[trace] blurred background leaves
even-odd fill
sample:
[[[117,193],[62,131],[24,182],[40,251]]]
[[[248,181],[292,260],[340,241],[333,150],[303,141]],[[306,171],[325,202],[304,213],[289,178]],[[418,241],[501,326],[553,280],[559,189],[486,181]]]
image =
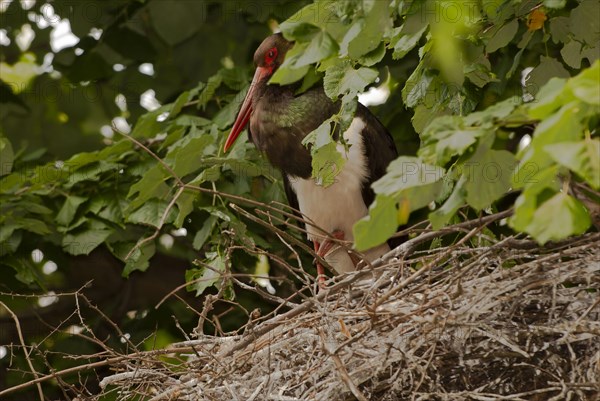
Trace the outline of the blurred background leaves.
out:
[[[274,308],[253,293],[236,287],[216,273],[234,273],[250,284],[249,274],[274,275],[279,294],[293,293],[299,282],[285,278],[281,263],[295,263],[295,257],[273,231],[229,207],[230,201],[285,202],[280,176],[250,143],[240,141],[224,156],[221,146],[247,89],[254,50],[277,26],[297,44],[272,81],[283,83],[299,82],[299,92],[322,82],[329,97],[342,100],[343,111],[331,120],[343,127],[351,121],[358,100],[368,105],[392,133],[402,156],[374,187],[377,197],[368,217],[354,227],[359,249],[385,241],[399,225],[429,219],[434,228],[514,206],[516,212],[506,225],[491,227],[490,236],[525,231],[542,243],[588,230],[597,217],[600,163],[598,155],[599,83],[598,1],[447,1],[271,0],[262,2],[165,0],[53,1],[0,1],[0,239],[1,299],[20,314],[27,339],[42,341],[35,356],[40,370],[75,365],[54,352],[93,354],[96,346],[72,333],[85,331],[73,312],[74,298],[55,295],[85,287],[84,295],[127,333],[130,341],[145,350],[166,344],[195,328],[205,298],[194,295],[219,294],[225,301],[235,299],[241,307],[217,303],[200,329],[212,334],[239,329],[248,319],[248,310]],[[129,347],[113,326],[89,305],[81,308],[87,324],[114,348]],[[0,358],[0,389],[27,379],[23,359]],[[0,350],[16,338],[12,319],[0,310]],[[325,129],[318,148],[335,150]],[[297,242],[303,235],[272,219]],[[314,273],[309,254],[299,256],[309,273]],[[151,157],[140,145],[159,155],[169,169]],[[162,299],[177,288],[182,289],[165,304]],[[189,186],[184,191],[168,169]],[[277,258],[255,257],[265,251]],[[59,325],[64,331],[45,336]],[[336,157],[330,152],[320,152],[329,160]],[[139,144],[123,138],[129,133]],[[16,299],[13,294],[36,294]]]

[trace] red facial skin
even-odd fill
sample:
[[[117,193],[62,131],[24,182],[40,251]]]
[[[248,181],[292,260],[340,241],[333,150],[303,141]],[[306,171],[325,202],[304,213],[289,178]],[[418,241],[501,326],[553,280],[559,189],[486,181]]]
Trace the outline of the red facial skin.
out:
[[[271,76],[275,69],[275,63],[278,53],[277,47],[271,47],[264,55],[264,65],[259,65],[256,70],[251,84],[247,94],[243,102],[240,110],[229,135],[226,140],[224,147],[224,152],[227,152],[234,143],[242,131],[248,123],[252,114],[252,102],[258,83],[264,79]]]

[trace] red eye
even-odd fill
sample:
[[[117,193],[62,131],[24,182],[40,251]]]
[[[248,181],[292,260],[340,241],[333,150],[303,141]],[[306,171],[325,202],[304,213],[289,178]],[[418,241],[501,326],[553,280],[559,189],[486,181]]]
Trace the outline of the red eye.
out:
[[[265,62],[266,64],[270,64],[274,61],[277,56],[277,49],[278,48],[274,47],[270,49],[269,50],[265,56]]]

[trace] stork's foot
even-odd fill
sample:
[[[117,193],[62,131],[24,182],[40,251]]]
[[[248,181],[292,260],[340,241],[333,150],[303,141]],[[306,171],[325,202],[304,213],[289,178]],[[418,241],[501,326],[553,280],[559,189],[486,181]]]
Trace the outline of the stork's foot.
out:
[[[314,240],[314,249],[316,254],[323,259],[329,254],[336,244],[336,241],[327,238],[320,243]],[[320,289],[321,288],[325,288],[325,278],[326,280],[325,270],[323,266],[317,258],[316,262],[317,274]],[[336,230],[332,233],[332,237],[338,240],[344,240],[345,238],[344,232],[340,230]]]

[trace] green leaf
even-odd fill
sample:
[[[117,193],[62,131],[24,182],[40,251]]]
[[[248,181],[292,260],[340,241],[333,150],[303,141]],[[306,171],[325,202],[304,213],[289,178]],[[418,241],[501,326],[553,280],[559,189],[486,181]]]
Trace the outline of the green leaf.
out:
[[[173,122],[173,124],[189,127],[202,127],[212,125],[212,121],[203,117],[195,116],[187,114],[182,114],[177,117]]]
[[[414,129],[417,133],[421,133],[429,124],[437,118],[451,114],[448,110],[443,108],[437,107],[430,108],[424,105],[420,104],[414,108],[415,113],[411,120]]]
[[[166,123],[163,121],[158,121],[158,118],[164,113],[170,112],[172,105],[169,104],[147,113],[141,116],[137,121],[131,133],[131,136],[137,138],[151,138],[160,133],[166,130]]]
[[[534,168],[537,170],[542,170],[551,164],[552,160],[544,149],[546,145],[563,142],[577,141],[583,137],[583,128],[579,120],[579,116],[580,108],[575,101],[564,106],[557,112],[539,123],[534,132],[533,138],[529,146],[519,153],[520,161],[517,171],[525,171],[529,168]],[[525,183],[514,180],[520,177],[513,177],[513,184],[517,189],[522,187]]]
[[[575,38],[581,41],[585,41],[588,45],[593,46],[597,44],[600,39],[600,18],[597,17],[600,15],[600,3],[596,0],[583,0],[576,8],[571,11],[570,18],[570,24],[571,32]]]
[[[11,103],[20,106],[26,111],[30,111],[30,109],[22,99],[14,92],[18,92],[21,88],[18,88],[13,85],[8,85],[5,81],[17,83],[9,80],[8,74],[4,73],[0,82],[0,103]],[[32,79],[37,75],[36,69],[39,68],[33,62],[31,68],[26,67],[26,72],[17,70],[16,65],[10,66],[4,63],[0,63],[0,68],[4,69],[8,67],[8,71],[13,72],[13,78],[16,78],[21,81],[24,86],[27,86]],[[26,62],[25,66],[27,66]],[[21,73],[25,72],[25,74]]]
[[[198,101],[197,108],[204,110],[209,101],[213,98],[216,91],[220,86],[223,80],[222,75],[218,73],[210,77],[207,82],[205,86],[198,96]]]
[[[186,127],[174,126],[170,128],[166,138],[161,142],[157,153],[163,151],[171,146],[178,141],[182,139],[183,135],[187,133],[188,129]]]
[[[302,141],[302,145],[306,147],[313,145],[317,149],[321,147],[326,145],[332,141],[330,134],[331,134],[331,129],[332,119],[327,119],[322,123],[314,130],[305,137]]]
[[[588,212],[585,208],[582,203],[565,193],[561,192],[542,204],[534,213],[532,221],[526,229],[541,245],[551,240],[559,240],[572,235],[576,235],[584,233],[591,226],[591,220]]]
[[[71,195],[68,195],[61,209],[56,217],[56,222],[60,225],[64,226],[68,226],[74,218],[78,208],[80,205],[88,200],[88,198]]]
[[[304,52],[308,48],[308,43],[296,43],[288,52],[283,63],[276,71],[270,79],[268,83],[276,83],[282,85],[287,85],[302,79],[310,69],[310,65],[308,64],[297,66],[296,61],[302,57]]]
[[[233,233],[233,237],[236,242],[245,245],[248,249],[252,249],[255,247],[255,243],[254,239],[248,231],[247,226],[234,215],[230,213],[230,219],[227,224],[229,232]]]
[[[523,192],[522,192],[516,200],[514,206],[515,210],[513,216],[510,217],[508,221],[510,227],[519,232],[525,232],[532,219],[537,207],[537,194],[533,193],[528,193],[527,189]]]
[[[299,22],[294,20],[294,17],[292,17],[280,24],[280,28],[285,38],[291,41],[305,42],[309,42],[315,35],[323,31],[319,27],[307,22]]]
[[[527,92],[535,96],[543,85],[547,83],[550,79],[555,77],[560,78],[566,78],[571,77],[569,73],[559,61],[551,57],[541,56],[541,63],[531,71],[527,80],[526,88]]]
[[[92,197],[86,208],[86,213],[90,213],[96,215],[108,204],[109,200],[109,198],[104,194],[103,194],[99,196]]]
[[[361,65],[368,67],[372,66],[380,62],[384,57],[386,53],[386,47],[384,42],[381,42],[379,46],[375,49],[359,58],[358,61]]]
[[[102,174],[110,172],[116,173],[120,169],[121,165],[114,163],[101,160],[100,162],[88,164],[80,168],[73,169],[72,173],[69,176],[68,182],[63,185],[69,189],[81,182],[86,181],[99,181]]]
[[[531,104],[528,110],[528,113],[532,118],[539,119],[545,118],[557,109],[563,104],[563,93],[567,80],[562,78],[552,78],[540,89],[536,96],[536,101]]]
[[[218,181],[221,176],[221,165],[214,165],[210,167],[202,170],[202,172],[191,181],[188,183],[191,185],[198,185],[204,182],[214,182]]]
[[[520,97],[513,96],[490,106],[483,111],[473,112],[467,115],[462,119],[466,125],[484,126],[487,123],[493,123],[506,118],[522,103]]]
[[[12,225],[8,226],[3,224],[0,227],[0,257],[4,257],[7,255],[14,254],[17,250],[22,241],[23,237],[23,232],[19,230],[20,231],[15,231],[16,226]]]
[[[254,269],[253,274],[251,278],[255,282],[260,286],[266,289],[269,293],[274,294],[276,293],[275,289],[272,285],[269,279],[270,269],[269,259],[267,255],[263,254],[260,254],[257,259]]]
[[[314,68],[310,68],[304,76],[302,83],[300,87],[295,91],[295,95],[299,95],[305,92],[312,87],[318,82],[322,79],[324,74],[319,72]]]
[[[34,161],[38,160],[47,153],[47,149],[42,147],[35,150],[24,155],[21,159],[21,161],[26,162]]]
[[[347,160],[340,152],[335,141],[332,141],[312,152],[312,176],[316,181],[317,185],[321,185],[326,187],[334,183],[337,175],[341,171]]]
[[[197,232],[193,240],[193,244],[192,245],[195,250],[200,250],[206,242],[210,236],[218,220],[216,216],[212,215],[207,218],[203,224],[202,228]]]
[[[178,198],[176,202],[178,209],[178,213],[176,218],[174,224],[176,228],[181,228],[185,222],[185,218],[193,211],[193,205],[196,198],[196,192],[188,191],[183,192]]]
[[[579,120],[578,115],[580,108],[575,101],[564,106],[557,112],[551,116],[541,121],[536,128],[533,135],[531,146],[540,148],[548,144],[559,142],[568,141],[571,139],[578,139],[583,137],[583,128]]]
[[[241,102],[243,99],[240,92],[238,95],[234,96],[233,100],[220,109],[213,118],[212,123],[219,129],[223,130],[233,125],[233,123],[239,112],[241,107]]]
[[[399,29],[393,38],[390,44],[394,49],[392,57],[396,60],[402,58],[412,50],[417,44],[423,35],[428,26],[424,26],[418,31],[414,33],[405,34],[402,27]]]
[[[180,95],[178,97],[174,103],[173,104],[171,109],[169,113],[169,117],[167,118],[173,118],[179,114],[184,105],[188,102],[190,97],[190,94],[187,90]]]
[[[490,39],[487,44],[486,49],[488,53],[492,53],[501,48],[505,47],[512,41],[518,30],[519,25],[518,23],[518,19],[513,19],[501,27],[500,27]]]
[[[393,196],[398,200],[401,198],[407,199],[410,211],[416,210],[429,204],[437,198],[443,188],[443,178],[445,174],[445,170],[440,167],[427,164],[415,157],[401,156],[390,164],[387,169],[387,173],[372,185],[376,194],[380,194]]]
[[[461,155],[472,145],[476,142],[477,138],[482,136],[489,131],[479,128],[461,128],[461,118],[453,116],[444,116],[433,121],[423,132],[421,136],[422,144],[419,154],[426,163],[430,163],[442,166],[446,165],[454,156]]]
[[[397,216],[396,200],[393,196],[378,195],[369,209],[369,214],[357,222],[353,228],[353,233],[356,250],[363,251],[371,248],[383,243],[395,233],[398,227]]]
[[[561,50],[561,54],[566,64],[570,67],[575,69],[579,69],[581,65],[582,54],[581,49],[582,51],[582,44],[574,40],[570,40]]]
[[[12,146],[9,140],[3,137],[0,137],[0,176],[4,175],[9,174],[12,170],[14,159],[14,154]]]
[[[558,166],[554,165],[541,171],[535,170],[531,170],[526,173],[516,170],[514,174],[523,176],[517,181],[524,182],[526,186],[515,202],[515,210],[514,214],[509,220],[509,225],[514,229],[522,232],[526,231],[527,227],[533,219],[533,215],[537,207],[539,194],[548,193],[555,193],[560,189],[560,184],[557,178],[558,170]]]
[[[343,57],[348,55],[348,47],[351,41],[353,41],[359,35],[365,25],[365,21],[362,17],[353,23],[347,31],[344,36],[340,44],[340,53]]]
[[[583,102],[597,106],[600,105],[600,61],[596,60],[592,66],[586,69],[576,76],[568,80],[567,86],[574,96]]]
[[[583,58],[587,59],[590,64],[592,64],[596,62],[596,61],[600,59],[600,41],[593,46],[589,47],[584,47],[582,51],[582,54]]]
[[[123,219],[123,215],[121,207],[119,203],[122,199],[122,195],[113,194],[110,195],[107,203],[97,215],[101,218],[119,225],[124,228],[125,225]]]
[[[434,230],[437,230],[445,226],[456,213],[460,207],[461,207],[465,204],[466,194],[465,185],[467,181],[467,176],[463,175],[456,184],[453,191],[450,196],[441,207],[430,213],[428,217]]]
[[[431,72],[425,71],[423,67],[417,67],[408,79],[402,91],[403,100],[407,107],[414,107],[418,105],[420,101],[424,99],[428,94],[433,92],[430,88],[436,79],[436,78]]]
[[[568,17],[560,16],[550,19],[550,31],[552,38],[555,43],[566,42],[569,40],[569,35],[571,31],[570,26],[570,21]]]
[[[15,230],[19,228],[19,225],[15,224],[8,224],[2,223],[4,224],[0,224],[0,243],[2,243],[6,241],[11,237]]]
[[[274,83],[282,85],[288,85],[292,83],[296,82],[305,77],[310,69],[309,64],[299,68],[295,68],[287,67],[282,65],[273,75],[269,81],[269,83]]]
[[[208,260],[207,267],[203,267],[198,269],[190,269],[186,271],[186,279],[188,291],[195,291],[197,296],[201,295],[207,288],[216,284],[220,281],[222,275],[225,271],[225,262],[222,256],[215,253],[207,253]]]
[[[371,2],[371,8],[366,13],[363,26],[361,28],[360,33],[350,40],[348,44],[348,56],[353,59],[357,59],[376,49],[379,45],[382,39],[384,33],[390,25],[389,0],[379,0]]]
[[[482,144],[474,155],[466,162],[462,166],[465,170],[467,181],[465,185],[467,203],[474,208],[478,210],[484,209],[507,193],[511,185],[511,177],[516,164],[516,160],[513,154],[507,151],[492,150]]]
[[[164,181],[168,177],[168,173],[164,171],[163,167],[159,165],[155,165],[143,175],[142,179],[131,186],[127,198],[132,198],[136,193],[137,195],[128,208],[135,209],[147,201],[152,198],[162,198],[169,192],[170,188],[166,185]]]
[[[491,66],[488,60],[482,57],[478,61],[471,64],[465,65],[464,70],[464,74],[466,78],[478,87],[482,88],[489,83],[496,80],[494,75],[491,71]]]
[[[443,180],[445,172],[443,168],[426,164],[416,157],[401,156],[389,165],[387,174],[373,184],[372,186],[377,195],[376,200],[376,205],[369,209],[369,215],[358,222],[355,227],[355,242],[358,249],[367,249],[382,243],[394,233],[399,223],[399,217],[406,218],[405,214],[421,208],[431,203],[439,196],[444,186]],[[403,205],[402,216],[399,216],[396,206],[397,202]]]
[[[105,241],[113,231],[106,226],[100,225],[92,225],[83,230],[81,230],[77,233],[70,233],[64,236],[62,240],[62,246],[64,251],[72,255],[89,255],[89,253]]]
[[[543,3],[544,6],[551,9],[560,9],[564,8],[566,4],[566,0],[544,0]]]
[[[285,37],[289,39],[297,39],[300,41],[307,41],[310,37],[312,28],[304,25],[314,25],[328,32],[339,42],[346,28],[340,21],[330,8],[336,4],[330,0],[321,0],[314,3],[311,3],[302,8],[281,24],[280,27]]]
[[[36,218],[19,217],[14,219],[13,223],[8,223],[4,222],[1,224],[6,224],[9,226],[13,225],[13,228],[19,228],[36,234],[43,235],[49,234],[51,232],[47,225],[42,221]]]
[[[347,94],[342,97],[342,104],[339,112],[337,115],[339,118],[339,132],[346,132],[354,119],[358,105],[358,99],[355,95],[351,94]]]
[[[127,260],[122,274],[124,277],[128,277],[133,271],[146,271],[149,266],[149,262],[152,257],[155,254],[156,246],[154,242],[149,242],[140,247],[136,248],[131,254]],[[138,244],[126,243],[124,249],[126,251],[123,255],[123,259],[133,247]]]
[[[160,221],[167,207],[167,202],[156,200],[158,199],[151,199],[136,210],[127,217],[128,222],[136,224],[148,225],[156,228],[160,228]],[[175,217],[175,210],[171,209],[164,223],[172,222]]]
[[[335,42],[327,32],[321,31],[314,36],[308,45],[303,51],[302,53],[290,60],[291,64],[295,69],[318,62],[328,57],[337,53],[338,49],[337,43]]]
[[[82,152],[73,156],[66,161],[65,165],[74,170],[81,168],[89,164],[95,163],[101,160],[100,154],[97,152]]]
[[[482,0],[482,10],[489,19],[494,21],[497,20],[504,21],[506,18],[503,19],[503,11],[507,12],[506,9],[509,9],[508,11],[513,11],[508,7],[502,7],[504,0]]]
[[[232,90],[239,91],[247,87],[249,78],[246,68],[238,67],[231,68],[226,68],[219,70],[219,74],[221,77],[224,84]]]
[[[367,85],[371,83],[377,78],[378,74],[376,70],[364,67],[355,70],[350,63],[341,63],[326,70],[324,81],[324,85],[325,93],[333,100],[337,99],[340,95],[349,94],[356,94],[363,91]]]
[[[39,203],[33,203],[36,202],[43,202],[42,198],[38,197],[32,197],[33,201],[22,200],[18,202],[19,206],[24,209],[33,214],[41,214],[45,215],[53,213],[53,210]]]
[[[461,42],[454,37],[455,24],[442,22],[438,24],[433,24],[430,33],[432,39],[430,42],[432,45],[430,52],[431,58],[433,59],[443,81],[451,86],[462,87],[464,80],[464,68],[461,45]]]
[[[531,31],[527,30],[523,35],[522,40],[516,45],[520,50],[515,54],[512,65],[508,72],[505,74],[504,79],[507,80],[511,78],[517,69],[520,63],[520,61],[524,51],[527,49],[529,43],[534,35],[535,31]],[[534,92],[529,92],[532,93]]]
[[[544,146],[544,150],[557,162],[573,171],[583,178],[595,189],[600,189],[600,141],[598,138],[576,142],[563,142]]]
[[[199,169],[203,164],[202,155],[207,146],[213,143],[214,140],[212,136],[208,135],[203,135],[196,137],[186,136],[169,148],[169,151],[165,159],[165,162],[172,166],[174,172],[178,177],[183,177]]]
[[[14,269],[16,273],[15,276],[18,280],[25,284],[29,285],[35,283],[39,285],[43,286],[42,279],[38,270],[31,260],[30,258],[15,257],[11,255],[11,256],[3,258],[3,264],[10,266]]]

